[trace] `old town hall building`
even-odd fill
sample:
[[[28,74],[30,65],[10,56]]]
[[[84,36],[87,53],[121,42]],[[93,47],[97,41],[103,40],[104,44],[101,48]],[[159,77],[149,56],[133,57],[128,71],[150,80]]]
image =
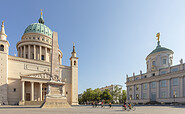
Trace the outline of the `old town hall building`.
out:
[[[28,26],[25,30],[23,35],[19,41],[16,46],[18,54],[17,56],[9,56],[9,47],[10,45],[7,39],[7,35],[5,34],[5,30],[4,21],[2,22],[0,34],[0,104],[8,105],[17,104],[23,105],[38,104],[42,104],[47,97],[47,102],[51,101],[58,105],[63,105],[65,101],[71,105],[78,105],[78,59],[76,56],[75,47],[73,44],[73,49],[71,59],[70,57],[71,65],[67,66],[62,65],[62,60],[63,54],[58,45],[58,37],[57,33],[53,31],[48,27],[44,23],[42,12],[41,11],[41,16],[38,23],[34,23]]]
[[[159,38],[160,38],[160,33],[158,33],[156,37],[158,37],[157,47],[146,57],[147,71],[148,72],[144,73],[143,74],[141,70],[139,75],[135,75],[133,72],[133,76],[129,77],[128,78],[128,74],[126,78],[127,96],[127,102],[140,103],[156,102],[163,103],[170,103],[174,102],[185,103],[185,64],[184,64],[182,59],[180,60],[180,64],[173,66],[173,51],[167,48],[161,46]]]

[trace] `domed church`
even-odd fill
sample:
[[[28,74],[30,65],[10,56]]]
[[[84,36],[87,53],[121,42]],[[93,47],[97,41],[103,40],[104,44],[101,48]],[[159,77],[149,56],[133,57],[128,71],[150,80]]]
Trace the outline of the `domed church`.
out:
[[[176,65],[173,66],[173,56],[174,52],[170,49],[161,46],[160,41],[160,33],[156,33],[158,34],[156,36],[158,41],[156,47],[146,58],[147,73],[142,73],[142,71],[137,75],[136,76],[134,72],[132,76],[126,76],[127,97],[127,102],[138,103],[178,103],[185,103],[185,64],[184,64],[182,59],[180,60],[180,64]]]
[[[70,66],[66,66],[62,65],[62,61],[63,53],[59,48],[58,41],[58,36],[57,32],[52,31],[49,27],[46,26],[43,17],[42,10],[38,23],[34,23],[28,26],[25,30],[23,35],[20,40],[16,46],[18,54],[17,56],[9,56],[9,47],[10,45],[7,39],[7,35],[5,34],[5,30],[4,21],[2,22],[0,36],[0,105],[12,105],[16,104],[23,105],[41,105],[41,107],[70,107],[70,105],[78,105],[78,57],[76,57],[75,45],[73,43],[73,48],[70,59],[69,57],[71,63]]]

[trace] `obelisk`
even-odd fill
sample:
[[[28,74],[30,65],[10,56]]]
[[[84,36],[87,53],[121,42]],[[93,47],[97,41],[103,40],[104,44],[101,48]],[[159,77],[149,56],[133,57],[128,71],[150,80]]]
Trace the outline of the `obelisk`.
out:
[[[59,54],[58,52],[59,48],[58,41],[58,37],[57,32],[53,32],[52,43],[51,61],[51,78],[49,82],[48,83],[48,91],[46,96],[45,101],[41,107],[44,108],[69,108],[70,106],[68,102],[67,101],[66,95],[65,97],[63,93],[64,88],[62,87],[66,87],[63,85],[65,85],[65,81],[62,81],[59,76],[60,74],[58,58],[58,54]]]

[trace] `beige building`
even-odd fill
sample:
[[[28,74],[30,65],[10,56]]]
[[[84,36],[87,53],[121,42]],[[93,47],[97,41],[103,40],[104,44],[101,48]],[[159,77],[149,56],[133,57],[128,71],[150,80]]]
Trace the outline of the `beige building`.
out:
[[[175,102],[185,103],[185,64],[184,64],[182,59],[180,60],[180,64],[173,66],[173,51],[164,47],[161,46],[159,41],[160,33],[158,33],[156,37],[158,37],[158,41],[156,49],[155,49],[146,57],[147,71],[148,72],[144,73],[143,74],[141,70],[139,75],[135,75],[133,72],[133,76],[129,77],[128,78],[128,74],[126,78],[127,96],[127,101],[130,102],[137,103],[158,102],[170,103]]]
[[[119,101],[120,103],[119,98],[122,94],[122,85],[116,84],[113,85],[112,83],[112,85],[103,87],[101,88],[99,88],[102,92],[106,90],[106,89],[110,90],[111,95],[113,96],[113,100],[115,103],[119,103]],[[118,96],[113,95],[113,91],[117,91],[115,92],[120,93]]]
[[[12,56],[8,55],[9,53],[9,47],[10,45],[7,39],[7,35],[5,33],[4,22],[2,22],[0,36],[0,104],[7,104],[11,105],[19,103],[23,105],[30,104],[39,104],[43,103],[46,98],[54,98],[58,99],[61,98],[67,100],[68,103],[72,105],[78,105],[78,58],[76,57],[75,46],[73,45],[72,55],[70,59],[71,65],[67,66],[62,65],[62,60],[63,54],[58,45],[58,38],[57,33],[48,28],[44,23],[43,17],[41,11],[41,16],[38,23],[34,23],[28,26],[25,30],[21,40],[17,43],[16,47],[18,52],[18,56]],[[53,87],[56,86],[57,88]]]

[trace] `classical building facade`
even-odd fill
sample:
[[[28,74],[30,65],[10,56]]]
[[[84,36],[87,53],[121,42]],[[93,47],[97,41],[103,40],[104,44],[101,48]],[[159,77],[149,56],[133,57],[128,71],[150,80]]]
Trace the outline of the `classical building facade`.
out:
[[[132,74],[134,75],[130,77],[126,76],[127,97],[127,101],[129,102],[138,103],[157,102],[171,103],[174,102],[184,103],[185,101],[185,64],[184,64],[182,59],[180,60],[180,64],[173,66],[173,51],[167,48],[161,46],[159,41],[160,33],[158,33],[156,37],[158,37],[157,47],[146,57],[147,71],[148,72],[144,73],[143,74],[141,70],[139,75],[135,75],[135,73]]]
[[[44,24],[44,20],[41,11],[41,16],[39,19],[39,23],[34,23],[28,26],[25,30],[21,40],[17,43],[16,47],[18,52],[18,56],[10,56],[8,52],[9,52],[9,47],[10,45],[7,39],[7,35],[5,34],[4,23],[2,21],[0,36],[0,104],[11,104],[9,105],[21,103],[22,105],[29,104],[29,100],[33,104],[40,103],[44,101],[46,97],[55,98],[61,98],[67,100],[68,103],[72,105],[78,105],[78,58],[76,57],[75,46],[73,45],[72,55],[70,59],[71,65],[67,66],[62,65],[62,60],[63,54],[58,45],[58,37],[56,32],[54,32],[50,29]],[[54,88],[55,85],[58,88]]]

